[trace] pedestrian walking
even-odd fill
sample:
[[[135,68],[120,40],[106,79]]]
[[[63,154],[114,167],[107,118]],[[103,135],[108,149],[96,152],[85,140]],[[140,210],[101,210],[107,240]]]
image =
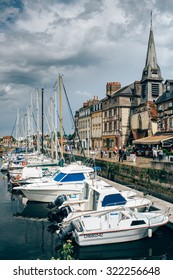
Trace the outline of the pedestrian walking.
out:
[[[163,151],[161,147],[158,151],[157,156],[158,154],[158,156],[160,162],[163,158]]]
[[[117,156],[118,150],[117,146],[115,146],[113,152],[115,159],[117,159]]]
[[[119,163],[120,161],[123,162],[124,152],[122,148],[120,146],[119,151]]]
[[[156,158],[157,160],[157,150],[155,146],[153,149],[153,162]]]

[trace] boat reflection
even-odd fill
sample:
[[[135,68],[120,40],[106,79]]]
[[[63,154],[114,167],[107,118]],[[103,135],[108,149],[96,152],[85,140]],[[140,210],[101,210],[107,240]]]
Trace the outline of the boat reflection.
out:
[[[15,208],[13,212],[16,212],[12,215],[15,217],[33,218],[34,219],[46,219],[46,221],[48,217],[48,213],[50,212],[50,210],[47,206],[49,205],[46,203],[37,202],[27,201],[27,203],[24,197],[21,198],[19,197],[17,198],[20,200],[17,204],[16,210]],[[20,207],[19,208],[19,203],[21,203]]]
[[[166,241],[167,235],[162,232],[158,230],[153,236],[152,238],[145,238],[142,240],[135,241],[116,244],[101,245],[81,247],[74,243],[74,258],[82,260],[98,260],[115,259],[119,260],[126,259],[137,260],[142,259],[146,259],[150,260],[155,259],[167,259],[168,246],[164,245],[168,243]]]

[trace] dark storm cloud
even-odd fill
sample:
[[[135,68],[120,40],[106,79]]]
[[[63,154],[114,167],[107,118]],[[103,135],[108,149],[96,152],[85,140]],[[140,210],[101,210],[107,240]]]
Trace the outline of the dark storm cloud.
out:
[[[9,71],[5,73],[5,72],[3,73],[1,78],[2,82],[6,82],[8,80],[10,84],[25,84],[23,85],[29,84],[34,86],[37,82],[39,77],[39,74],[34,72],[30,72],[26,73],[24,71],[20,70],[16,70],[12,71]]]

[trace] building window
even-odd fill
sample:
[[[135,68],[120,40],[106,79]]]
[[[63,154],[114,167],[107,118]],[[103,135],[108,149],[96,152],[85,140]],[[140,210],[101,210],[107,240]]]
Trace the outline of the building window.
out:
[[[172,102],[169,102],[168,107],[168,108],[172,108]]]
[[[112,129],[112,123],[110,121],[109,126],[109,130],[111,133]]]
[[[104,130],[106,133],[107,129],[107,123],[104,123]]]
[[[162,111],[162,105],[159,105],[158,107],[158,111]]]
[[[114,116],[116,116],[117,112],[117,108],[115,108],[114,111]]]
[[[114,121],[114,131],[118,130],[117,129],[117,121]]]
[[[142,129],[142,119],[140,115],[138,116],[139,128],[141,131]]]

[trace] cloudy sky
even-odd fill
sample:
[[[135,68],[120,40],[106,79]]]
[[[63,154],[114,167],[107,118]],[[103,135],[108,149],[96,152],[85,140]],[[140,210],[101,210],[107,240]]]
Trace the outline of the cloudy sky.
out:
[[[59,73],[63,74],[63,80],[73,112],[82,106],[85,101],[97,95],[100,100],[105,97],[106,82],[119,81],[124,86],[136,80],[140,80],[145,63],[150,24],[150,14],[152,9],[153,28],[158,62],[164,79],[173,79],[173,0],[167,0],[42,0],[0,0],[0,118],[0,136],[11,135],[15,121],[18,107],[20,111],[20,119],[22,119],[30,102],[31,92],[35,97],[36,89],[44,88],[45,108],[48,108],[49,100]],[[67,106],[64,99],[63,117],[66,134],[72,132],[72,124]]]

